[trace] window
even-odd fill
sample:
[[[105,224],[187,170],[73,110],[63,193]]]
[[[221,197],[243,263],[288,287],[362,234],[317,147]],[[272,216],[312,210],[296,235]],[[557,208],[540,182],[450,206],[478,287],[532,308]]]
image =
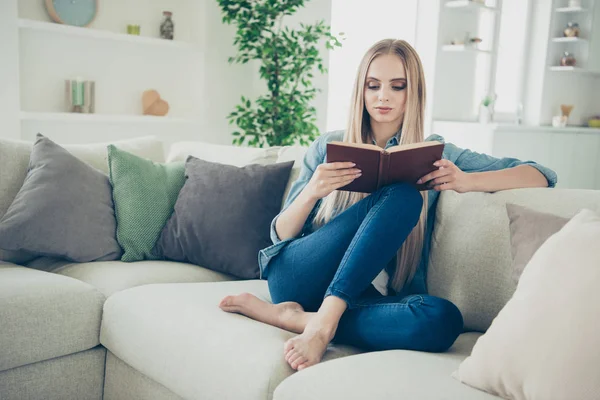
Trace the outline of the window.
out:
[[[530,0],[503,0],[502,4],[497,59],[495,70],[495,77],[494,86],[497,97],[495,111],[500,118],[514,116],[517,111],[519,104],[523,102],[523,89],[524,64],[528,31],[528,26],[530,22]]]

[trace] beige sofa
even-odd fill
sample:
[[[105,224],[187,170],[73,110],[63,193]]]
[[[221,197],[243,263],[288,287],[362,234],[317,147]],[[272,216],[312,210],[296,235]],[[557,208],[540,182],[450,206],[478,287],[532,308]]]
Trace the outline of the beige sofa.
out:
[[[460,195],[452,192],[442,193],[438,207],[428,277],[429,293],[452,300],[463,313],[466,330],[447,353],[436,354],[397,350],[362,354],[359,348],[331,345],[322,363],[300,372],[293,371],[283,359],[283,343],[295,335],[239,315],[222,312],[217,305],[224,295],[249,292],[269,301],[267,282],[258,280],[243,281],[194,265],[162,261],[73,263],[47,258],[20,261],[27,266],[0,264],[0,399],[274,399],[278,400],[317,399],[490,399],[495,397],[461,384],[450,376],[513,293],[510,267],[511,261],[506,201],[570,217],[583,207],[600,211],[600,191],[545,189],[522,189],[489,194],[473,193]],[[253,149],[195,143],[175,143],[162,153],[163,144],[150,137],[122,147],[156,161],[184,160],[188,153],[205,159],[238,165],[297,160],[289,182],[296,178],[305,149],[296,147]],[[22,166],[26,165],[28,144],[0,140],[0,205],[10,202],[24,176]],[[102,145],[68,148],[77,156],[101,169],[106,167]]]

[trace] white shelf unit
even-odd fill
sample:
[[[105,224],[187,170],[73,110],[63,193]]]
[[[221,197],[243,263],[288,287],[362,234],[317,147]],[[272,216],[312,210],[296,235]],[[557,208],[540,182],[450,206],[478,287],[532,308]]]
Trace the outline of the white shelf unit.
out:
[[[471,46],[459,45],[445,45],[441,47],[443,51],[452,52],[467,52],[474,53],[491,54],[491,51],[486,50],[482,50]]]
[[[105,1],[90,27],[69,26],[51,21],[42,1],[6,0],[10,6],[0,20],[11,25],[16,33],[11,39],[17,46],[16,59],[11,55],[9,62],[16,66],[18,73],[12,77],[12,92],[19,109],[13,115],[20,129],[16,137],[27,140],[33,139],[38,132],[64,143],[81,143],[151,135],[162,137],[165,141],[180,140],[201,140],[220,141],[213,132],[222,132],[225,123],[221,121],[230,108],[220,96],[212,96],[208,102],[207,92],[215,93],[218,83],[229,78],[226,57],[208,66],[205,61],[217,51],[206,47],[207,37],[222,35],[221,21],[213,22],[220,13],[219,6],[207,1],[189,0],[156,0],[150,3],[145,0]],[[65,80],[79,78],[95,81],[95,114],[68,113],[65,96]],[[141,96],[144,90],[155,89],[170,106],[166,116],[143,115]],[[175,28],[175,40],[160,39],[159,28],[164,10],[172,11]],[[126,34],[128,24],[141,25],[140,35]],[[210,114],[219,117],[219,123],[206,119]],[[227,36],[220,43],[231,42]],[[233,50],[226,46],[226,52]]]
[[[168,116],[140,115],[129,115],[86,113],[50,112],[20,112],[20,118],[22,121],[41,122],[80,122],[101,124],[106,123],[175,123],[193,124],[198,122],[195,119],[187,118],[180,118]]]
[[[552,42],[565,43],[580,43],[587,44],[588,42],[587,40],[582,38],[576,37],[556,37],[551,39]]]
[[[479,10],[496,11],[496,7],[491,7],[483,3],[477,1],[467,0],[453,0],[445,2],[444,6],[451,9],[468,10]]]
[[[558,13],[580,13],[589,11],[585,8],[579,7],[560,7],[555,9],[555,11]]]
[[[22,18],[18,21],[19,28],[24,30],[39,31],[40,33],[59,34],[77,36],[85,38],[104,40],[111,40],[121,42],[129,42],[133,44],[138,44],[169,47],[192,51],[200,51],[199,47],[193,43],[177,40],[171,40],[119,33],[90,28],[85,28],[58,24],[53,22],[39,21]]]
[[[432,117],[433,121],[448,120],[473,121],[477,119],[477,111],[480,99],[489,92],[494,74],[493,67],[497,53],[497,43],[499,20],[501,13],[501,1],[488,1],[484,4],[476,1],[461,0],[441,2],[439,13],[438,47],[433,90]],[[468,40],[475,37],[481,38],[482,42],[475,46],[470,44]]]
[[[550,28],[550,34],[547,58],[547,65],[554,71],[567,71],[578,72],[593,71],[594,67],[590,63],[590,56],[593,51],[592,46],[592,41],[594,33],[594,11],[595,7],[594,0],[582,0],[582,7],[569,7],[567,0],[554,0]],[[560,65],[560,61],[565,52],[569,52],[576,60],[576,68],[570,69],[555,69]],[[568,23],[577,23],[581,33],[576,37],[568,37],[564,36],[564,31]]]

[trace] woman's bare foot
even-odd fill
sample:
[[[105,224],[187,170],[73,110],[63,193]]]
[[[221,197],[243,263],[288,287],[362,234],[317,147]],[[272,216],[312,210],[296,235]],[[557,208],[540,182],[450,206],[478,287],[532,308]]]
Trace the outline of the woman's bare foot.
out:
[[[292,368],[299,371],[303,369],[316,364],[320,362],[326,350],[328,345],[333,338],[337,327],[337,322],[332,327],[331,323],[327,323],[319,318],[313,318],[307,325],[303,333],[298,336],[287,341],[284,346],[285,358]]]
[[[255,320],[296,333],[302,333],[308,322],[314,314],[305,312],[301,305],[295,302],[285,302],[277,304],[272,304],[259,299],[255,296],[249,293],[244,293],[236,296],[227,296],[220,302],[219,307],[223,310],[227,312],[239,313]]]
[[[320,362],[326,350],[329,343],[333,338],[337,329],[341,316],[345,312],[347,305],[345,301],[338,297],[332,295],[326,297],[320,307],[318,312],[308,321],[302,334],[287,341],[284,346],[285,359],[293,369],[301,370]]]

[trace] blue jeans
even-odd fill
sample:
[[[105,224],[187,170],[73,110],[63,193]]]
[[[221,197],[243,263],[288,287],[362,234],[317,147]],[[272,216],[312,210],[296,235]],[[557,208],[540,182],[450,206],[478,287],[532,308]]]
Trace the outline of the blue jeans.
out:
[[[395,349],[405,349],[434,352],[443,352],[451,346],[462,331],[463,319],[457,307],[447,300],[424,294],[404,296],[383,296],[370,284],[392,259],[418,221],[422,206],[422,197],[414,187],[406,184],[393,184],[382,188],[348,208],[319,229],[288,244],[271,262],[268,284],[273,304],[288,301],[298,302],[308,312],[317,311],[326,296],[333,295],[346,301],[348,306],[339,323],[333,342],[355,346],[372,351]]]

